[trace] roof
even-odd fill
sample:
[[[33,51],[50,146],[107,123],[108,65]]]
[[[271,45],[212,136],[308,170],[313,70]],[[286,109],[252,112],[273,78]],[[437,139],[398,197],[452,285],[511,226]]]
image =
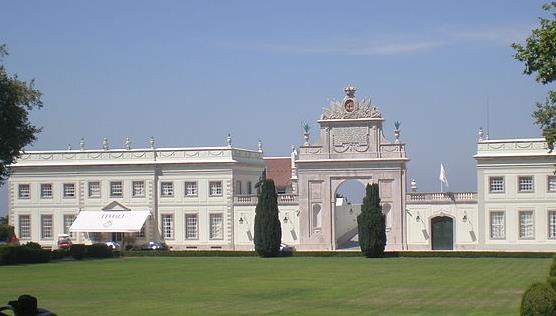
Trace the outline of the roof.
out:
[[[274,180],[275,186],[280,188],[287,187],[291,185],[291,157],[265,157],[264,160],[266,167],[266,177],[270,179]]]

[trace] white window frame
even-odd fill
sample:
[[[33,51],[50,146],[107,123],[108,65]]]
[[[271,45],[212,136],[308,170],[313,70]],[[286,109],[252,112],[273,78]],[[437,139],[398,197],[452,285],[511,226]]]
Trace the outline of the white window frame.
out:
[[[185,228],[184,232],[185,240],[198,240],[199,238],[199,218],[198,213],[185,213],[184,220],[184,228]],[[190,219],[194,219],[194,224],[193,224],[187,220]],[[192,232],[193,227],[194,231]]]
[[[247,193],[248,195],[252,195],[253,194],[252,191],[252,183],[253,182],[249,181],[247,183]]]
[[[519,239],[526,240],[531,240],[535,238],[535,228],[534,211],[532,210],[520,210],[518,213],[519,236]],[[530,223],[524,223],[523,220],[522,215],[524,215],[527,214],[531,216],[530,221]]]
[[[174,185],[175,184],[171,181],[162,181],[160,185],[160,196],[163,197],[173,197],[175,192]]]
[[[64,234],[67,234],[71,236],[69,237],[74,237],[74,235],[73,233],[69,231],[69,229],[75,220],[76,219],[76,215],[72,214],[64,214],[63,217],[63,230]]]
[[[18,184],[18,199],[30,199],[31,197],[31,185],[29,184]],[[23,190],[23,188],[26,188],[26,190]],[[26,192],[26,193],[23,192],[27,191]]]
[[[110,197],[115,198],[122,198],[124,189],[123,181],[110,181]],[[114,190],[117,184],[119,184],[120,190],[119,188],[120,192],[119,194],[115,194],[115,190]]]
[[[145,197],[146,195],[146,186],[145,181],[132,181],[132,197],[136,198]]]
[[[224,238],[224,214],[222,213],[210,213],[209,216],[209,239],[212,240],[223,240]],[[221,219],[219,224],[213,220],[217,218]],[[217,225],[221,226],[218,229]],[[218,232],[219,229],[219,233]]]
[[[41,240],[52,240],[54,235],[53,216],[52,214],[41,214],[40,217],[40,234]],[[51,225],[45,225],[48,223],[47,219],[49,219],[49,224]],[[49,232],[49,235],[46,233]]]
[[[556,176],[552,175],[548,175],[550,176],[547,176],[547,192],[556,192]],[[551,188],[551,179],[553,181],[553,185]]]
[[[63,183],[62,188],[63,186],[63,191],[62,189],[63,194],[63,198],[68,199],[72,199],[76,198],[76,187],[75,183]],[[73,187],[73,191],[68,190]],[[73,192],[72,194],[68,194],[71,192]]]
[[[209,181],[209,196],[214,197],[224,196],[223,195],[223,182],[221,181]],[[214,191],[213,189],[214,187]]]
[[[18,233],[19,239],[26,240],[31,239],[32,235],[31,236],[32,230],[31,232],[32,227],[31,222],[31,215],[27,214],[22,214],[18,216],[19,235]],[[24,227],[22,223],[26,222]]]
[[[88,184],[88,198],[101,198],[102,194],[102,189],[101,182],[99,181],[89,181]],[[94,185],[98,185],[98,194],[97,192],[93,192],[92,188]]]
[[[198,196],[198,182],[196,181],[185,181],[184,184],[184,196],[187,197],[194,197]]]
[[[505,193],[505,177],[501,176],[489,176],[488,186],[489,190],[489,193]],[[503,181],[501,183],[502,189],[500,190],[493,190],[493,180],[499,180]]]
[[[40,198],[43,199],[52,199],[53,197],[53,187],[52,183],[41,183],[40,186]],[[47,189],[49,186],[49,190]],[[45,194],[48,193],[49,191],[49,194]]]
[[[548,235],[548,239],[552,239],[552,240],[556,239],[556,209],[552,209],[547,211],[547,225],[548,231],[547,229]]]
[[[170,213],[164,213],[162,214],[161,215],[161,233],[164,240],[173,240],[175,235],[175,226],[174,224],[175,218],[174,214]],[[169,217],[170,221],[166,221]]]
[[[498,210],[494,210],[489,212],[489,236],[491,240],[502,240],[506,239],[506,215],[505,211]],[[497,225],[497,226],[501,226],[501,236],[495,236],[494,222],[493,221],[495,214],[499,214],[498,215],[502,214],[502,223]]]
[[[521,193],[533,193],[535,188],[534,181],[534,176],[518,176],[518,182],[517,180],[518,186],[518,192]],[[530,183],[525,183],[525,180],[530,180]],[[521,182],[524,181],[524,183]]]

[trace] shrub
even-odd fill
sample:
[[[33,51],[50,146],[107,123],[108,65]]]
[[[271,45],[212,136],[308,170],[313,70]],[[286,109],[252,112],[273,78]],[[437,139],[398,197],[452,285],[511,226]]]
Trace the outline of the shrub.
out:
[[[77,260],[81,260],[84,258],[86,249],[84,244],[73,244],[70,248],[69,252],[72,257]]]
[[[33,242],[29,242],[22,245],[22,247],[25,247],[31,249],[42,249],[42,247],[39,243]]]
[[[551,264],[549,272],[549,276],[547,280],[548,284],[556,291],[556,256],[554,256]]]
[[[531,315],[540,316],[552,316],[556,315],[556,293],[548,284],[544,283],[535,283],[529,287],[524,294],[522,299],[520,312],[522,316],[527,316]]]
[[[113,257],[113,252],[111,247],[105,244],[92,244],[94,245],[86,246],[85,248],[85,252],[87,257],[94,258],[109,258]]]
[[[10,246],[0,248],[0,265],[9,265],[27,263],[45,263],[50,261],[50,251],[42,249],[36,249],[31,247],[23,246]]]
[[[378,184],[374,183],[371,185],[367,183],[366,190],[366,194],[361,209],[361,214],[359,214],[357,218],[360,248],[363,254],[367,257],[383,257],[386,244],[385,220],[385,216],[382,211],[380,203],[379,189]]]
[[[56,249],[52,251],[51,252],[51,259],[54,260],[59,260],[64,258],[65,257],[69,256],[69,250],[65,249]]]
[[[280,253],[280,246],[282,234],[278,207],[276,190],[273,180],[269,179],[265,179],[262,184],[262,186],[255,212],[254,231],[254,238],[255,250],[261,257],[277,257]]]

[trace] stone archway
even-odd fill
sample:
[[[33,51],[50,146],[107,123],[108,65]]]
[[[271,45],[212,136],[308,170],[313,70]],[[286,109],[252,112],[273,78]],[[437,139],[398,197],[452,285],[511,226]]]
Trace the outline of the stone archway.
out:
[[[371,179],[360,179],[348,178],[339,183],[334,191],[334,195],[332,199],[333,203],[333,209],[334,235],[335,249],[358,249],[359,245],[358,240],[358,230],[357,217],[361,211],[362,201],[365,195],[365,190],[366,184],[371,182]]]
[[[368,98],[360,99],[355,97],[355,87],[349,86],[344,89],[346,95],[342,101],[333,100],[328,108],[324,110],[319,121],[318,142],[311,145],[309,133],[306,133],[306,143],[300,147],[295,163],[295,168],[292,172],[296,181],[300,211],[300,249],[315,250],[335,250],[338,242],[337,229],[335,222],[335,195],[340,185],[345,181],[350,179],[358,181],[365,185],[371,181],[379,184],[382,202],[388,205],[387,245],[387,249],[394,250],[404,249],[405,241],[405,207],[406,165],[407,159],[404,146],[399,140],[399,130],[395,133],[396,141],[389,142],[383,134],[383,119],[379,110]]]

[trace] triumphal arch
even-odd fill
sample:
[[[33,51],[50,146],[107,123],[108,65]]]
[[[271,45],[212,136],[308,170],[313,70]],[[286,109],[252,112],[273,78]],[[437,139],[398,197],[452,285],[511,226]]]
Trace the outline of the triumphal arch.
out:
[[[320,127],[317,143],[311,144],[308,130],[306,130],[305,144],[300,147],[297,159],[295,160],[300,208],[300,249],[309,249],[336,250],[341,240],[350,229],[339,231],[336,223],[339,219],[335,214],[337,189],[344,181],[353,179],[364,183],[378,183],[387,225],[387,250],[404,249],[406,244],[405,228],[404,201],[406,182],[406,167],[407,159],[404,144],[400,143],[398,127],[394,132],[395,139],[391,142],[386,139],[383,132],[384,119],[378,108],[368,98],[358,99],[355,95],[356,89],[350,85],[344,89],[345,97],[341,100],[332,100],[318,121]]]

